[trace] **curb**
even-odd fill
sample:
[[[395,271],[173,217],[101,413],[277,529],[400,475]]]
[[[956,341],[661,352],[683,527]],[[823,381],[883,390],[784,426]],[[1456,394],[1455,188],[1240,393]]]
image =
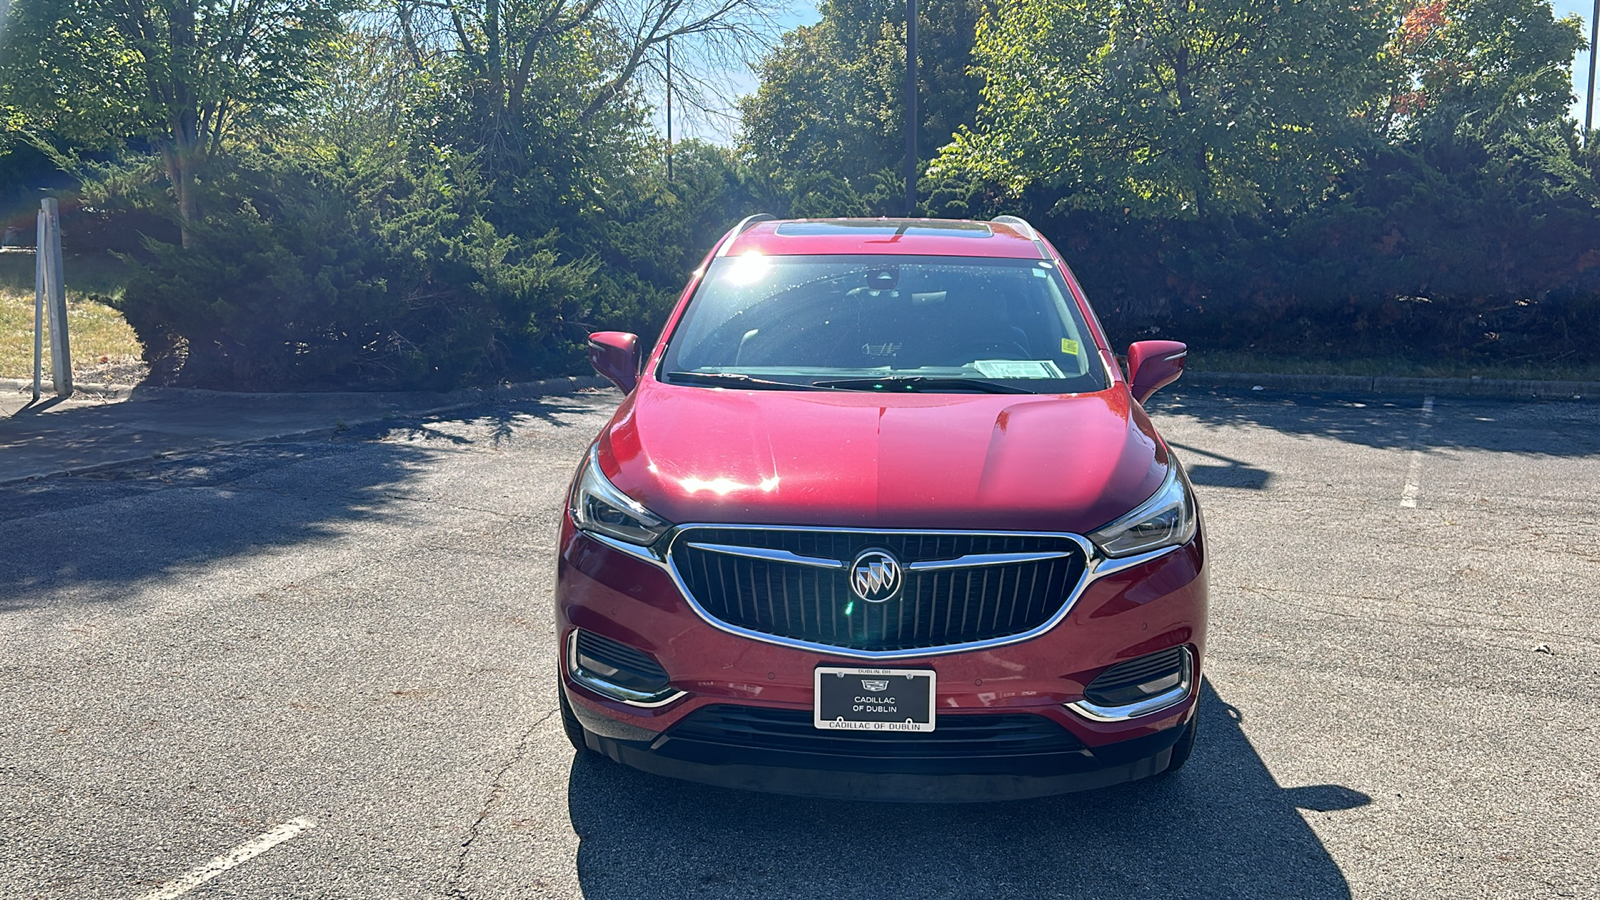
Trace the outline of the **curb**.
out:
[[[1293,392],[1335,392],[1389,394],[1423,394],[1523,399],[1579,399],[1600,398],[1600,382],[1582,381],[1465,378],[1209,372],[1185,370],[1179,386],[1243,388]],[[126,401],[222,398],[234,400],[294,397],[364,399],[393,406],[425,397],[436,397],[439,402],[425,412],[433,412],[488,400],[522,399],[536,395],[568,393],[581,389],[611,386],[604,379],[594,376],[570,376],[437,393],[415,392],[301,392],[251,393],[136,385],[76,384],[73,396]],[[32,380],[0,378],[0,390],[8,388],[20,391],[31,390]]]
[[[1515,399],[1570,399],[1600,398],[1600,382],[1457,378],[1200,372],[1185,371],[1177,386],[1237,388],[1291,392],[1324,392],[1405,395],[1464,396]]]
[[[96,383],[75,383],[71,398],[80,399],[103,399],[107,400],[130,399],[137,386]],[[23,393],[31,393],[33,383],[31,379],[0,378],[0,391]],[[54,397],[51,382],[47,374],[41,386],[41,398]]]
[[[223,398],[228,400],[249,402],[291,398],[361,400],[392,406],[434,397],[438,404],[455,405],[500,399],[522,399],[532,396],[567,393],[586,388],[609,386],[609,382],[597,376],[563,376],[528,382],[507,383],[485,388],[467,388],[446,392],[369,392],[355,391],[333,392],[240,392],[138,385],[118,385],[94,383],[76,383],[70,399],[78,397],[133,401]],[[0,390],[11,388],[19,393],[32,391],[32,380],[0,378]],[[47,383],[43,395],[51,394]]]
[[[430,415],[461,408],[492,400],[518,400],[575,393],[583,389],[611,387],[610,382],[598,376],[565,376],[526,382],[502,384],[489,388],[470,388],[436,395],[392,393],[364,396],[381,396],[385,398],[398,398],[436,396],[442,403],[420,410],[407,410],[404,414],[413,416]],[[197,394],[235,396],[224,392],[159,388],[154,390],[183,390],[194,399],[204,399],[192,396]],[[382,420],[383,415],[372,418],[366,418],[346,423],[353,424]],[[296,434],[311,434],[334,429],[314,429]],[[343,393],[332,396],[348,397],[363,396],[355,393]],[[275,394],[274,397],[302,396],[294,394]]]
[[[185,449],[138,455],[86,465],[72,466],[16,478],[0,478],[0,486],[30,482],[55,477],[85,474],[188,453],[207,452],[234,446],[338,433],[351,426],[382,421],[397,414],[412,417],[435,415],[494,400],[516,400],[571,394],[587,388],[611,387],[609,382],[597,376],[567,376],[528,382],[503,384],[488,388],[474,388],[442,393],[354,392],[311,394],[278,393],[246,394],[195,389],[157,388],[97,385],[75,386],[74,397],[82,390],[96,393],[108,399],[124,397],[126,401],[187,400],[198,402],[217,397],[236,400],[242,397],[262,398],[317,397],[362,398],[376,401],[369,413],[346,417],[342,425],[297,429],[234,440],[225,440]],[[0,388],[12,385],[31,392],[32,380],[0,379]],[[425,401],[430,398],[437,402],[423,408],[407,408],[405,401]]]

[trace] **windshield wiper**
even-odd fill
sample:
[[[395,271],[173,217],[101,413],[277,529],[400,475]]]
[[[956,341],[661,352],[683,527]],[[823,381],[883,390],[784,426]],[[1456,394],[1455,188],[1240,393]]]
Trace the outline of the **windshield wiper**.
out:
[[[758,378],[738,373],[711,373],[677,371],[665,373],[671,383],[703,384],[707,385],[751,389],[810,391],[828,389],[805,382],[789,382]]]
[[[1028,389],[992,381],[959,377],[939,376],[888,376],[879,378],[860,378],[820,381],[814,383],[818,388],[871,391],[878,390],[902,390],[908,392],[926,391],[939,392],[951,390],[1004,394],[1035,394]]]

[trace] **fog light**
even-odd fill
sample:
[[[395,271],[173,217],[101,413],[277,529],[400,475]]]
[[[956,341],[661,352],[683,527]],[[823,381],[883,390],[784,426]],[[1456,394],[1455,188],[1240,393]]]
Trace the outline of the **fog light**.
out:
[[[620,642],[580,629],[573,629],[568,640],[568,673],[573,680],[596,693],[631,705],[646,706],[660,706],[678,699],[684,692],[671,689],[666,671],[657,662],[645,653]]]

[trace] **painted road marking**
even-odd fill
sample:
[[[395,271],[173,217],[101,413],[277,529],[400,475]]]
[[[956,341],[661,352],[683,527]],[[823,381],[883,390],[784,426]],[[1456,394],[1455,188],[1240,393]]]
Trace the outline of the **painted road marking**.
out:
[[[1407,477],[1403,490],[1400,505],[1405,508],[1416,508],[1416,503],[1420,488],[1420,473],[1423,457],[1423,436],[1430,427],[1434,406],[1434,396],[1425,397],[1422,409],[1422,415],[1418,426],[1415,447],[1410,455]]]
[[[207,881],[316,826],[310,819],[298,818],[285,823],[222,855],[149,893],[142,895],[138,900],[173,900]]]

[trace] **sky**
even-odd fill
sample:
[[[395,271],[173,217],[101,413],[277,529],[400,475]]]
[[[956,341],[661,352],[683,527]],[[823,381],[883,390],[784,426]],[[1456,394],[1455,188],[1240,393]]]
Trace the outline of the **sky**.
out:
[[[1578,53],[1573,71],[1575,102],[1572,108],[1572,115],[1581,125],[1583,121],[1590,54],[1586,49]],[[1578,14],[1584,21],[1586,41],[1590,32],[1594,10],[1594,4],[1585,0],[1554,0],[1553,5],[1558,18],[1571,14]],[[1600,122],[1600,110],[1596,110],[1596,119]]]
[[[675,140],[694,137],[725,145],[732,143],[737,125],[736,119],[728,117],[698,121],[692,118],[687,121],[675,109],[673,135]],[[788,8],[777,15],[777,22],[783,31],[817,22],[821,18],[814,0],[789,0]],[[731,98],[752,93],[758,88],[758,79],[746,69],[723,72],[727,87],[726,93]],[[665,133],[665,119],[662,101],[663,92],[658,86],[655,90],[645,89],[656,110],[655,120],[658,130]]]
[[[738,123],[732,117],[685,121],[681,115],[675,115],[673,139],[695,137],[725,145],[732,143]],[[1586,49],[1577,54],[1573,68],[1574,103],[1570,114],[1581,125],[1583,121],[1590,53]],[[820,18],[813,0],[792,0],[790,7],[778,17],[783,30],[814,23]],[[1574,13],[1583,19],[1587,39],[1594,10],[1594,0],[1553,0],[1552,4],[1558,19]],[[754,92],[758,85],[756,78],[748,71],[725,72],[730,97]],[[665,131],[664,112],[658,108],[656,117],[658,130]],[[658,88],[651,98],[659,108],[662,93]],[[1596,109],[1595,120],[1600,123],[1600,109]]]

